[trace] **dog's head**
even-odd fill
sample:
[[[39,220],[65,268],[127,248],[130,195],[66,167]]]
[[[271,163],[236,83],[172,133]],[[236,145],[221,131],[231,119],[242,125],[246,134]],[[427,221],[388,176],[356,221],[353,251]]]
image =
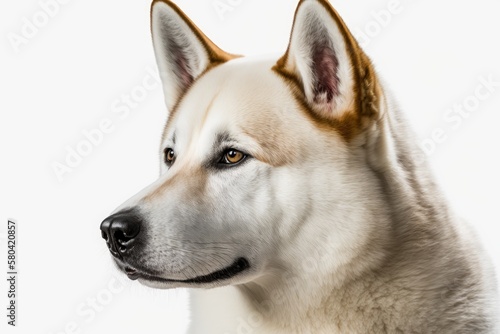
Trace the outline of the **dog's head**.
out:
[[[182,286],[203,287],[246,283],[290,265],[290,260],[312,254],[328,237],[329,253],[334,254],[331,265],[346,263],[353,250],[364,246],[373,230],[364,219],[370,215],[364,207],[377,200],[369,197],[370,181],[364,179],[367,172],[363,150],[368,143],[365,135],[380,119],[381,91],[371,64],[337,14],[326,0],[303,0],[298,6],[288,49],[283,57],[271,60],[246,58],[229,54],[216,47],[170,0],[153,1],[151,14],[153,41],[169,114],[161,144],[161,174],[159,179],[118,208],[101,226],[102,234],[119,267],[132,278],[154,287],[166,288]]]

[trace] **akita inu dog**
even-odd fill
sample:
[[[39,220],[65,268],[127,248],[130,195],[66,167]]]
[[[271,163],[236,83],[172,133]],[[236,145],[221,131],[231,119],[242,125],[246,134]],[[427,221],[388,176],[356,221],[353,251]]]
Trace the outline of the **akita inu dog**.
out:
[[[159,179],[121,206],[101,224],[102,234],[119,268],[131,278],[153,288],[193,288],[191,333],[492,333],[496,330],[496,283],[488,260],[470,229],[453,215],[432,179],[401,114],[364,53],[336,11],[326,0],[303,0],[298,4],[288,49],[280,59],[249,59],[223,52],[196,27],[175,4],[167,0],[155,0],[151,10],[153,42],[169,115],[161,143],[162,167]]]

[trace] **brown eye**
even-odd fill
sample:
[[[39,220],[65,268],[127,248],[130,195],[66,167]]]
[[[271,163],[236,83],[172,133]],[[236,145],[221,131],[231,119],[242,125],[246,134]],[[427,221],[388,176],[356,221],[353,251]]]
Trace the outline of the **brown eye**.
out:
[[[164,152],[165,158],[164,157],[166,165],[172,165],[175,160],[175,154],[174,150],[170,148],[166,148]]]
[[[223,158],[221,162],[225,164],[236,164],[240,162],[245,159],[246,155],[245,154],[241,152],[236,150],[231,149],[229,150],[228,150],[224,153]]]

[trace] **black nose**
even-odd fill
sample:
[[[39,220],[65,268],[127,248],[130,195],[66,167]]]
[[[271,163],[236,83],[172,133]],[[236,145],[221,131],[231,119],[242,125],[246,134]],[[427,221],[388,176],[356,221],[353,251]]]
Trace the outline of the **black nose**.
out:
[[[132,210],[128,210],[126,211],[121,211],[108,217],[102,222],[100,227],[102,236],[106,241],[108,248],[114,257],[121,258],[132,250],[140,232],[141,224],[140,216]]]

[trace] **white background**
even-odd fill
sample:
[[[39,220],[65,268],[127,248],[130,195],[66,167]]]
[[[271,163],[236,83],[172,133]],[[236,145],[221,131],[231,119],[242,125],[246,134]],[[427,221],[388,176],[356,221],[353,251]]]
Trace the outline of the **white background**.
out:
[[[112,267],[110,257],[100,235],[99,224],[114,208],[157,177],[159,162],[157,150],[166,114],[160,87],[148,90],[142,100],[126,115],[114,113],[113,105],[123,105],[122,95],[138,91],[155,65],[149,30],[149,0],[124,1],[114,0],[68,0],[44,23],[42,8],[37,0],[2,1],[0,5],[0,119],[1,171],[0,175],[1,269],[6,267],[6,218],[16,218],[19,226],[19,294],[18,327],[8,333],[182,333],[187,323],[186,291],[159,291],[147,289],[127,280]],[[499,4],[498,0],[455,1],[400,0],[398,13],[380,24],[373,13],[388,8],[389,0],[334,0],[334,5],[358,37],[361,31],[370,35],[365,49],[405,110],[415,130],[422,139],[430,138],[435,130],[441,128],[446,139],[432,150],[430,158],[438,179],[456,211],[475,226],[496,264],[500,268],[500,220],[498,212],[500,194],[499,125],[500,87],[496,87],[459,125],[442,120],[446,111],[473,98],[482,76],[500,83]],[[296,1],[242,0],[177,0],[180,7],[223,49],[240,54],[283,53],[286,47]],[[68,147],[74,148],[86,138],[81,131],[96,129],[104,118],[112,121],[112,129],[73,170],[59,181],[53,169],[54,162],[64,163]],[[32,22],[35,16],[41,28],[16,49],[9,40],[15,34],[21,35],[26,19]],[[0,279],[1,332],[7,327],[5,313],[7,285],[5,279]],[[215,5],[229,4],[231,11],[217,12]],[[97,310],[92,309],[92,299],[97,299]]]

